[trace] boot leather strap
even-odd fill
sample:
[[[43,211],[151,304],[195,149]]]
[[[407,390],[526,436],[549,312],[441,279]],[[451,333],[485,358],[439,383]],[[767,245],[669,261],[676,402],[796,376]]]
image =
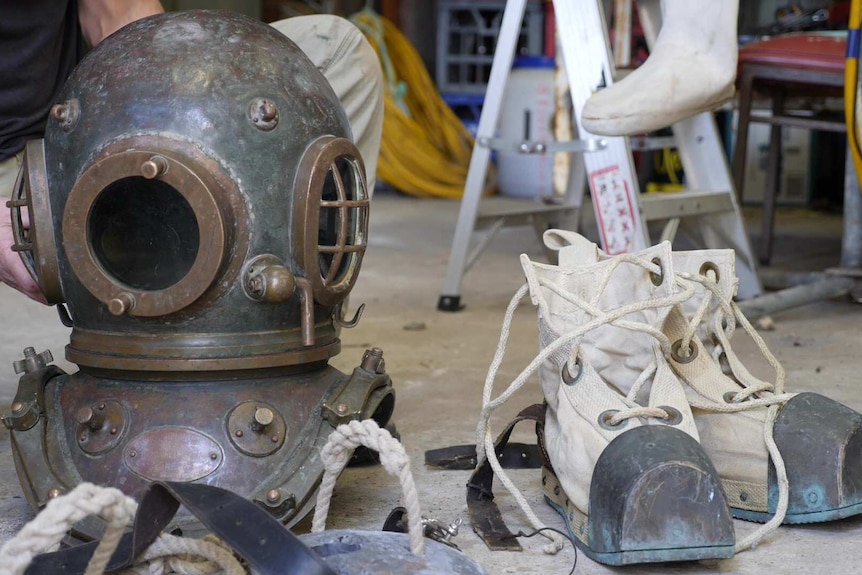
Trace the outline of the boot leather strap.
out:
[[[491,550],[499,550],[520,551],[522,548],[515,535],[508,529],[496,504],[493,500],[493,486],[494,472],[486,458],[474,471],[467,485],[467,504],[473,528]],[[541,436],[544,426],[545,404],[534,404],[521,411],[504,429],[494,441],[495,453],[500,453],[507,445],[513,429],[519,422],[527,420],[535,422],[537,435]],[[543,457],[540,448],[536,452],[540,461]]]
[[[139,555],[152,544],[174,516],[181,503],[208,529],[220,538],[249,564],[259,575],[337,575],[313,551],[262,508],[227,490],[202,484],[173,482],[155,482],[142,498],[132,531],[124,535],[106,570],[109,573],[131,566]],[[95,541],[35,557],[24,575],[83,575],[99,541]]]
[[[427,466],[450,470],[471,470],[476,468],[477,461],[475,444],[464,444],[429,450],[425,452],[425,462]],[[506,469],[537,469],[542,466],[542,462],[537,445],[514,442],[499,447],[496,453],[501,466]]]

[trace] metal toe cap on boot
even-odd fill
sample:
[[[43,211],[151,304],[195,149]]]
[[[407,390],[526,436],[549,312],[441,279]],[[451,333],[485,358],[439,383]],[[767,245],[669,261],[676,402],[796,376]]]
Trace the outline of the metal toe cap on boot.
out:
[[[822,395],[811,393],[801,393],[786,403],[776,420],[773,433],[778,448],[784,460],[790,486],[788,510],[784,523],[803,523],[829,521],[862,513],[862,414]],[[777,475],[771,460],[769,466],[769,516],[775,512],[778,499]]]
[[[590,493],[589,527],[590,555],[603,563],[619,564],[732,557],[735,540],[732,522],[725,495],[716,470],[698,442],[680,430],[666,426],[640,426],[624,433],[610,443],[600,457],[595,468]]]

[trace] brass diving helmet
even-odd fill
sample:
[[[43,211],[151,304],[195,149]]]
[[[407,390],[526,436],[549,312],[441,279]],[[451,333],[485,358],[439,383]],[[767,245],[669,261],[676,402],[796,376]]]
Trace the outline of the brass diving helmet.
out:
[[[153,480],[201,482],[229,489],[261,504],[285,524],[297,521],[309,510],[323,470],[317,452],[338,422],[372,417],[385,425],[394,407],[394,393],[379,350],[370,350],[349,377],[327,364],[339,352],[343,305],[356,280],[367,241],[369,199],[362,160],[352,140],[348,120],[328,82],[296,45],[268,25],[227,12],[194,11],[159,15],[135,22],[100,43],[74,70],[51,114],[44,140],[30,141],[11,205],[18,251],[48,300],[73,329],[65,357],[81,368],[71,376],[50,364],[50,357],[29,348],[15,367],[23,373],[12,409],[2,419],[11,432],[17,472],[29,502],[35,507],[85,481],[116,487],[138,497]],[[29,210],[30,228],[25,230],[21,210]]]

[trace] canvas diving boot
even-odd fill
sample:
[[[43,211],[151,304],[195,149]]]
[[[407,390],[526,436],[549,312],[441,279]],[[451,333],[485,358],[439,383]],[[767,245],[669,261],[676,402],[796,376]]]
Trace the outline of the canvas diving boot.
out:
[[[784,393],[784,370],[733,301],[738,281],[734,272],[734,252],[730,250],[704,250],[673,253],[674,266],[680,276],[696,283],[696,296],[683,305],[673,309],[667,318],[664,331],[676,344],[669,364],[685,383],[701,442],[720,475],[734,516],[752,521],[776,523],[807,523],[834,520],[862,513],[862,414],[819,394],[811,393]],[[769,382],[756,378],[741,362],[731,346],[731,338],[737,327],[748,333],[765,359],[774,369],[774,380]]]
[[[562,515],[574,542],[590,558],[609,565],[730,557],[733,553],[735,539],[730,515],[717,472],[698,442],[698,433],[681,384],[663,357],[670,344],[660,330],[670,309],[693,294],[693,289],[683,292],[674,276],[670,245],[666,243],[635,254],[601,259],[596,245],[574,234],[579,241],[560,250],[560,265],[546,265],[521,257],[528,284],[515,298],[529,294],[538,311],[540,353],[503,396],[537,370],[547,406],[540,440],[547,463],[542,476],[543,490],[549,504]],[[514,305],[510,305],[500,342],[503,350]],[[491,381],[502,352],[498,351],[488,377]]]
[[[662,25],[655,43],[646,62],[622,80],[594,93],[582,110],[582,125],[588,131],[598,135],[621,136],[654,131],[705,111],[713,110],[733,97],[737,63],[737,24],[738,0],[661,0]]]

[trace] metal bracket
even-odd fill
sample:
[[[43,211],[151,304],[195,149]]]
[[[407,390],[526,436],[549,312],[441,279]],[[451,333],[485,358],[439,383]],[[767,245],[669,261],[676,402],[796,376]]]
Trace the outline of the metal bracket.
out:
[[[605,139],[598,139],[592,138],[583,140],[559,141],[521,141],[497,138],[481,137],[477,141],[478,145],[492,150],[509,151],[524,154],[540,154],[564,152],[571,153],[586,153],[599,151],[605,149],[609,142]]]
[[[35,426],[44,412],[44,387],[48,380],[58,375],[65,375],[64,371],[57,366],[45,365],[53,359],[49,350],[36,355],[33,348],[26,348],[24,359],[13,363],[16,373],[24,373],[20,379],[17,392],[12,404],[10,413],[0,415],[3,424],[8,430],[23,431],[28,430]]]
[[[393,398],[389,405],[383,408],[390,410],[394,401],[394,391],[389,377],[385,372],[385,364],[383,358],[383,352],[378,347],[366,351],[361,365],[353,370],[349,382],[332,399],[324,403],[321,408],[321,415],[334,427],[353,420],[361,420],[372,416],[374,412],[369,412],[368,406],[381,407],[385,401],[372,401],[373,395],[378,395],[382,398],[390,394]],[[365,381],[365,386],[359,383]]]

